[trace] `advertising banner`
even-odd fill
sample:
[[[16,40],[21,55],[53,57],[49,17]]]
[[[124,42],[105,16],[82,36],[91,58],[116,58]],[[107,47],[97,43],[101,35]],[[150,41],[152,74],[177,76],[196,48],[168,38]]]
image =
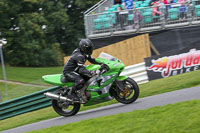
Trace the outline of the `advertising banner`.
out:
[[[164,55],[155,56],[147,58],[145,58],[145,62],[147,73],[150,81],[151,80],[157,79],[159,78],[163,78],[175,75],[193,71],[200,69],[200,46],[194,46],[196,47],[186,48],[182,50],[171,53],[168,53]]]

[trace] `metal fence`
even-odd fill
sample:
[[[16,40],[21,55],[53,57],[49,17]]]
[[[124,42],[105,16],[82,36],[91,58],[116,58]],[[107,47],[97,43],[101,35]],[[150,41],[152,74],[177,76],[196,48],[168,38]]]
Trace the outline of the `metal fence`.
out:
[[[125,67],[124,71],[119,75],[124,75],[128,76],[133,79],[139,84],[140,84],[144,83],[149,82],[149,81],[146,69],[145,62],[143,62],[141,63]]]
[[[53,87],[35,93],[18,98],[8,101],[1,103],[0,104],[0,120],[7,119],[7,118],[19,115],[25,113],[37,110],[51,106],[51,99],[47,98],[42,94],[48,92],[53,92],[59,89],[59,87]]]
[[[188,2],[169,4],[165,6],[157,6],[138,8],[134,10],[126,10],[118,12],[117,11],[113,11],[113,6],[106,11],[102,13],[95,14],[85,15],[85,20],[86,36],[89,38],[114,35],[136,33],[151,32],[149,31],[168,29],[176,27],[190,26],[200,24],[200,5],[200,1],[191,1],[193,2]]]
[[[105,9],[112,7],[113,3],[113,0],[102,0],[100,1],[92,7],[83,13],[86,15],[96,14],[101,13],[105,11],[107,10]]]

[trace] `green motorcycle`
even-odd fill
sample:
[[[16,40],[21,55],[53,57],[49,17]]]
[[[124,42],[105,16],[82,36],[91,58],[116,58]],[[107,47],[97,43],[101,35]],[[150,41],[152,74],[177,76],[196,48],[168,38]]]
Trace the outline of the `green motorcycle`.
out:
[[[108,101],[113,99],[114,98],[119,102],[125,104],[129,104],[133,102],[138,98],[139,94],[139,88],[136,82],[132,79],[127,76],[119,76],[122,71],[123,71],[125,66],[124,65],[119,59],[117,59],[110,55],[102,52],[98,58],[95,60],[103,65],[99,65],[93,64],[86,67],[87,69],[92,71],[96,71],[97,74],[95,75],[91,78],[85,77],[83,76],[86,82],[82,89],[76,91],[77,95],[80,97],[80,101],[74,101],[68,98],[70,92],[72,88],[73,84],[72,82],[67,82],[63,76],[62,74],[48,75],[46,75],[42,77],[45,82],[61,87],[54,93],[49,93],[51,92],[44,93],[45,96],[52,99],[52,105],[54,109],[59,115],[64,116],[70,116],[74,115],[79,111],[81,103],[85,105],[83,106],[88,106]]]

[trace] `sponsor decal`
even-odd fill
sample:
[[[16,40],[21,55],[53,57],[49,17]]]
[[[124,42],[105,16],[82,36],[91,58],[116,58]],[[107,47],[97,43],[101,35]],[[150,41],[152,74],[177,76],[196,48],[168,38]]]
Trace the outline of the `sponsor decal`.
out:
[[[166,56],[156,59],[151,59],[151,64],[150,62],[148,67],[147,65],[147,71],[152,71],[160,74],[161,77],[168,77],[170,76],[179,74],[188,72],[198,70],[196,69],[200,69],[200,50],[192,49],[190,49],[189,52],[175,55],[170,56]],[[152,74],[148,74],[149,76]],[[157,78],[152,78],[155,79]]]

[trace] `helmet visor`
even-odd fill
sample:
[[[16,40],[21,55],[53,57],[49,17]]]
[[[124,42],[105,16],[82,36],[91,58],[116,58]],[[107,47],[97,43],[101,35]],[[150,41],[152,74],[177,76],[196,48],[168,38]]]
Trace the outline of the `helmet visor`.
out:
[[[89,55],[91,55],[93,51],[93,47],[91,45],[90,47],[86,47],[85,53]]]

